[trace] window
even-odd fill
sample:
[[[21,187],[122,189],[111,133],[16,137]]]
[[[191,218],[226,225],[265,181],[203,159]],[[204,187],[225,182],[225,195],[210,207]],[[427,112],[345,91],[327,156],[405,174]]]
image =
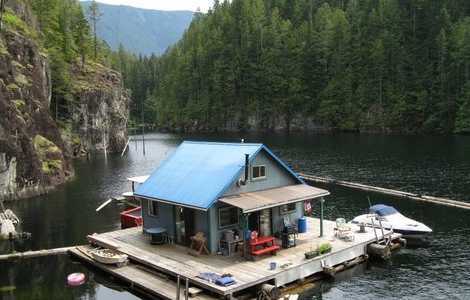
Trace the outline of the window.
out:
[[[223,207],[219,208],[218,212],[219,214],[219,228],[225,228],[239,223],[239,218],[238,207],[228,206],[227,207]]]
[[[254,180],[258,179],[262,179],[266,177],[266,168],[264,165],[261,165],[257,166],[253,166],[252,169],[252,179]]]
[[[148,203],[149,204],[148,209],[148,215],[153,216],[158,216],[159,210],[158,202],[149,200]]]
[[[280,206],[280,214],[288,214],[293,212],[296,211],[296,203],[291,203],[287,204]]]

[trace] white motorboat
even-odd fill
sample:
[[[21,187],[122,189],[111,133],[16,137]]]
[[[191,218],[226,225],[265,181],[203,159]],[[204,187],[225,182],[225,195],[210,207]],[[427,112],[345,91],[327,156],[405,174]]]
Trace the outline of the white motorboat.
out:
[[[403,215],[394,208],[394,207],[381,204],[370,206],[369,214],[364,214],[356,217],[350,222],[356,224],[364,224],[367,226],[379,227],[381,226],[385,229],[392,230],[395,232],[402,234],[403,238],[410,240],[410,239],[417,240],[426,241],[428,235],[432,233],[432,229],[422,223],[409,218]]]

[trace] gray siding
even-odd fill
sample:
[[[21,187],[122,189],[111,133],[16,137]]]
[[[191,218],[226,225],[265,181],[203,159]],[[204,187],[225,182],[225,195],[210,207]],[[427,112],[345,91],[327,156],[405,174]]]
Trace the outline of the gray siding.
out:
[[[288,216],[291,223],[297,225],[298,219],[304,215],[304,204],[303,202],[299,202],[297,203],[296,204],[296,210],[291,213],[286,214],[282,214],[280,213],[280,209],[281,208],[277,207],[272,208],[272,227],[273,233],[279,232],[283,227],[283,218],[284,216]]]
[[[249,182],[245,185],[239,186],[237,184],[237,180],[231,184],[230,188],[224,193],[224,196],[234,195],[246,192],[250,192],[280,187],[288,185],[292,185],[297,183],[290,173],[283,168],[268,155],[265,151],[261,151],[255,158],[252,162],[250,166],[250,178]],[[258,165],[266,165],[266,179],[251,180],[251,166],[255,166]],[[244,170],[239,178],[244,180]]]
[[[238,230],[240,234],[242,234],[240,226],[238,224],[227,227],[221,229],[219,225],[219,219],[218,210],[220,207],[224,207],[225,206],[218,203],[217,203],[208,211],[210,215],[210,226],[211,230],[210,235],[210,246],[209,250],[213,253],[217,253],[219,246],[219,241],[222,237],[224,231],[227,230],[231,230],[236,229]],[[239,222],[241,221],[240,219]]]
[[[143,199],[141,200],[142,206],[143,227],[145,231],[145,229],[153,227],[163,227],[167,229],[168,235],[174,237],[175,233],[174,207],[175,206],[159,202],[159,213],[157,217],[149,215],[149,201],[152,200]]]

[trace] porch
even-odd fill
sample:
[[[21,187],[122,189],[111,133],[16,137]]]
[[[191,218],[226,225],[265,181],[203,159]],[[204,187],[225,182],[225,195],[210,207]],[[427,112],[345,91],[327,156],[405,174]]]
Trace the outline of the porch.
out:
[[[142,227],[138,227],[99,234],[95,234],[88,237],[91,243],[104,247],[116,249],[128,255],[131,261],[173,277],[179,276],[189,279],[190,285],[221,296],[231,295],[262,283],[270,282],[277,286],[281,286],[317,273],[323,271],[324,267],[331,267],[351,260],[366,254],[366,246],[376,240],[376,234],[381,238],[381,232],[369,228],[363,233],[358,233],[359,227],[352,225],[355,240],[348,242],[334,238],[336,222],[323,220],[324,237],[320,237],[320,219],[312,218],[307,218],[308,231],[298,235],[296,247],[279,250],[276,256],[263,256],[255,261],[248,261],[239,254],[231,256],[211,255],[191,256],[188,252],[188,248],[176,244],[150,245],[149,236],[142,233]],[[213,272],[217,274],[231,274],[237,282],[232,285],[224,287],[207,281],[198,277],[203,272]],[[315,249],[320,243],[329,242],[332,246],[332,252],[310,259],[306,259],[304,253]],[[273,270],[270,269],[270,262],[276,262],[277,267]],[[385,231],[385,236],[394,235],[389,231]]]

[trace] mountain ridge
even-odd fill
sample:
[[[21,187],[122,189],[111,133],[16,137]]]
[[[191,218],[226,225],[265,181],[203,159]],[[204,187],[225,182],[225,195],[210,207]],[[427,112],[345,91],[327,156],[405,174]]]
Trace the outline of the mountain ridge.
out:
[[[105,41],[114,50],[118,50],[121,43],[125,49],[137,55],[149,55],[154,54],[158,55],[164,53],[167,48],[177,42],[191,22],[194,14],[192,11],[180,10],[169,11],[138,8],[126,5],[111,5],[98,2],[99,9],[102,15],[100,20],[97,25],[97,32],[99,37]],[[91,1],[80,1],[82,8],[86,14]]]

